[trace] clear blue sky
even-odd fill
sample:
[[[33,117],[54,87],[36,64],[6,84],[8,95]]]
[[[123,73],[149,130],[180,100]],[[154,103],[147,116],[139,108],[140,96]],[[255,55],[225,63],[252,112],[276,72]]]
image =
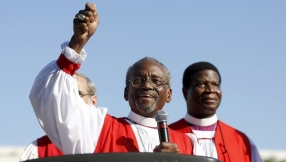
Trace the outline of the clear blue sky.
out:
[[[286,149],[286,45],[286,0],[270,0],[210,1],[188,0],[173,1],[169,0],[121,1],[116,0],[112,1],[101,0],[91,2],[96,3],[101,22],[96,33],[85,47],[88,57],[79,71],[88,75],[96,83],[99,100],[98,106],[105,106],[109,108],[109,114],[120,117],[125,116],[130,112],[128,103],[123,98],[124,83],[126,70],[133,63],[143,57],[148,56],[156,58],[169,67],[172,77],[173,98],[170,104],[166,104],[165,109],[169,114],[169,124],[186,115],[186,105],[181,92],[183,71],[190,64],[199,61],[208,61],[217,66],[222,76],[222,90],[223,94],[222,103],[218,110],[218,117],[225,122],[246,133],[256,144],[259,149]],[[25,146],[38,137],[44,135],[32,110],[28,96],[34,79],[38,73],[47,63],[58,58],[61,51],[60,46],[63,41],[70,39],[73,33],[72,28],[72,21],[74,16],[79,10],[84,8],[86,1],[79,0],[45,1],[0,1],[0,7],[1,22],[0,29],[1,58],[0,105],[0,145],[16,145]]]

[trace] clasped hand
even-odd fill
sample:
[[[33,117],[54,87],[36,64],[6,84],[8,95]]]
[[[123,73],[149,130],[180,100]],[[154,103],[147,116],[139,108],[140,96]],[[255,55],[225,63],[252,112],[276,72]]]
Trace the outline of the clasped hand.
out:
[[[173,153],[179,153],[179,150],[177,144],[169,142],[162,142],[162,143],[154,148],[153,152],[158,152]]]
[[[75,16],[73,20],[73,27],[74,33],[70,41],[69,47],[70,47],[76,51],[78,53],[80,53],[82,49],[87,42],[95,32],[98,26],[100,21],[98,17],[98,14],[96,9],[96,5],[91,3],[86,3],[85,8],[84,10],[80,10]],[[78,17],[78,15],[81,15],[81,18]]]

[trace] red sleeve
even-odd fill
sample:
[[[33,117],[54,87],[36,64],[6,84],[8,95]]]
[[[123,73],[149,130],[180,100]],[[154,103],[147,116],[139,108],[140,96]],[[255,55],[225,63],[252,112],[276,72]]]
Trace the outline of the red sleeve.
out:
[[[57,61],[57,65],[58,65],[60,69],[67,73],[71,75],[74,75],[79,68],[80,68],[81,64],[77,64],[72,62],[65,57],[64,54],[61,54],[58,59]]]

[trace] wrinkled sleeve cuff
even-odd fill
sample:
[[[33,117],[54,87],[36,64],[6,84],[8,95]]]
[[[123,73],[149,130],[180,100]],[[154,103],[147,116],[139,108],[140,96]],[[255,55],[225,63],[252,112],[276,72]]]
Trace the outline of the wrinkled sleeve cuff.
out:
[[[60,69],[67,73],[73,76],[80,67],[82,62],[84,62],[85,59],[87,55],[84,49],[80,52],[80,54],[77,53],[72,49],[68,46],[69,42],[68,40],[61,45],[62,51],[62,52],[57,61],[57,65],[58,65]]]

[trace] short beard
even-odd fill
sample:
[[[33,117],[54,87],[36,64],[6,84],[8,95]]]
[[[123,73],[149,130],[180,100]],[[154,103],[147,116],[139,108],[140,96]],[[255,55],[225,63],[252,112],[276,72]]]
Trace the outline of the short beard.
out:
[[[149,113],[155,110],[157,103],[157,99],[156,97],[155,101],[151,106],[147,106],[142,104],[140,105],[137,101],[136,99],[135,101],[136,106],[141,112],[148,113]]]

